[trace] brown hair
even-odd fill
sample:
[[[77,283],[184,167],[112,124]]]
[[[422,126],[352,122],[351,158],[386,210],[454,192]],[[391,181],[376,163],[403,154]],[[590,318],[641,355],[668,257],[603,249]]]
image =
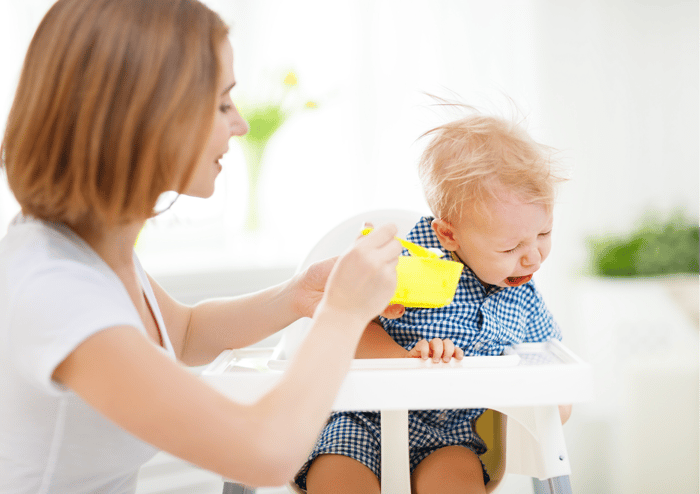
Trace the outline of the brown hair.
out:
[[[181,190],[189,181],[212,127],[221,70],[218,57],[228,29],[218,15],[196,0],[58,0],[44,17],[29,46],[2,145],[8,182],[24,213],[48,220],[74,224],[87,221],[113,225],[151,216],[159,195],[166,190]]]
[[[462,217],[467,206],[484,213],[485,202],[494,195],[499,185],[504,186],[526,202],[543,204],[548,208],[553,207],[555,196],[555,184],[565,179],[556,175],[552,167],[551,149],[535,142],[518,124],[499,118],[476,113],[430,130],[422,136],[433,135],[433,139],[424,151],[419,163],[419,173],[428,204],[436,217],[451,221]]]

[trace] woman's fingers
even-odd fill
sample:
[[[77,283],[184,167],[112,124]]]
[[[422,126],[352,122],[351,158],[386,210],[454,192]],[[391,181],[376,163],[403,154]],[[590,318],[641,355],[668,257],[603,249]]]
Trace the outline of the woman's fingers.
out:
[[[361,238],[364,236],[365,236],[363,232],[368,229],[370,229],[370,230],[374,228],[373,224],[368,222],[364,222],[361,228],[357,238]]]
[[[331,273],[325,295],[328,303],[340,310],[352,312],[359,316],[370,320],[386,308],[396,289],[396,267],[402,248],[399,242],[394,239],[396,227],[392,225],[383,225],[357,240],[353,246],[339,258]]]
[[[365,243],[371,248],[380,248],[383,246],[392,245],[399,242],[394,237],[397,235],[397,230],[396,226],[392,224],[386,224],[372,230],[366,235],[362,235],[357,239],[361,242]],[[402,248],[399,243],[399,255],[402,251]]]
[[[402,317],[405,311],[405,307],[399,304],[393,304],[388,306],[382,311],[381,315],[388,319],[394,319]],[[388,255],[393,256],[395,247],[388,237],[384,236],[380,237],[379,241],[386,241],[390,250]],[[374,229],[373,223],[365,222],[362,226],[362,232],[366,229]],[[390,230],[385,232],[385,235],[391,235],[391,239],[392,241],[397,233]],[[361,234],[358,239],[367,236]],[[388,225],[391,229],[396,228],[392,225]],[[399,255],[400,255],[403,248],[402,246]],[[396,257],[398,264],[398,254]],[[368,235],[372,233],[371,231]]]

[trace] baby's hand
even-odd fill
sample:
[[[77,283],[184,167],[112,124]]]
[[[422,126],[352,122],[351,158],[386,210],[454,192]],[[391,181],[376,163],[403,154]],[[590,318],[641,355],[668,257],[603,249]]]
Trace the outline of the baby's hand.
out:
[[[429,342],[425,339],[420,340],[408,353],[407,358],[420,358],[426,360],[431,357],[435,363],[439,362],[441,359],[445,362],[449,362],[453,357],[457,360],[462,360],[464,356],[464,352],[460,347],[456,347],[450,339],[446,339],[434,338]]]
[[[391,319],[396,319],[402,317],[405,312],[405,306],[398,304],[390,304],[381,314],[384,318]]]

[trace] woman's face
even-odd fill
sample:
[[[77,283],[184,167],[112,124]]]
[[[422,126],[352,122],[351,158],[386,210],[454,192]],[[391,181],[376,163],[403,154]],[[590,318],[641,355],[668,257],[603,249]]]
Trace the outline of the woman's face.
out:
[[[239,113],[232,100],[229,93],[235,84],[235,80],[233,72],[233,57],[232,46],[227,38],[223,43],[219,54],[222,71],[222,77],[215,114],[214,123],[204,151],[189,183],[182,193],[189,196],[206,198],[213,194],[215,180],[222,169],[220,161],[229,148],[228,144],[231,137],[245,135],[248,130],[248,124]]]

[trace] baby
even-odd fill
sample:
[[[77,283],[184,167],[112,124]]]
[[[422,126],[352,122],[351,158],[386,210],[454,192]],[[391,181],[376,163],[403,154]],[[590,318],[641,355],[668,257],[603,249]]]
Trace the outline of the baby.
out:
[[[382,318],[366,330],[356,354],[356,358],[418,357],[449,361],[452,357],[500,355],[508,345],[562,338],[559,328],[531,280],[550,252],[556,182],[562,180],[553,172],[547,148],[535,142],[518,125],[495,117],[474,114],[427,132],[433,136],[418,165],[426,198],[435,217],[422,217],[406,238],[427,248],[439,248],[445,258],[461,262],[464,267],[454,300],[450,305],[440,308],[406,310],[402,317],[392,320]],[[411,411],[409,415],[410,464],[414,492],[484,492],[489,478],[478,456],[485,452],[486,446],[473,427],[483,409]],[[380,418],[378,413],[339,412],[332,415],[308,461],[294,480],[310,493],[322,492],[331,484],[336,492],[379,492],[380,462]],[[562,419],[567,420],[569,410],[563,407]]]

